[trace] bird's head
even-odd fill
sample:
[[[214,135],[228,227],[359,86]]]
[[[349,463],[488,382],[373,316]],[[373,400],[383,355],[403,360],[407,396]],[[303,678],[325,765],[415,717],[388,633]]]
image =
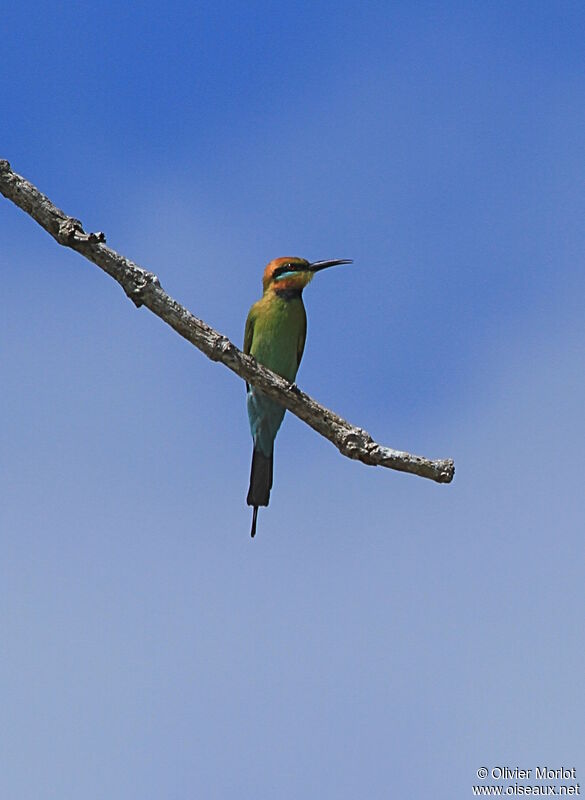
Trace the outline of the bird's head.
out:
[[[305,259],[297,257],[281,257],[273,260],[266,266],[263,277],[263,286],[264,292],[271,290],[278,292],[291,292],[302,291],[312,279],[316,272],[331,266],[353,263],[351,260],[344,259],[310,262]]]

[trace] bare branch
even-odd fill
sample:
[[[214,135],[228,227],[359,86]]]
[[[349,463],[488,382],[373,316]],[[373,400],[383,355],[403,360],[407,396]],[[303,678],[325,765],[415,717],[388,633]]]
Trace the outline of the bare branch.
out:
[[[451,459],[431,460],[377,444],[365,430],[352,425],[305,394],[296,387],[257,362],[254,358],[242,352],[224,336],[193,315],[163,290],[156,276],[108,247],[103,233],[85,233],[80,221],[65,214],[33,185],[21,176],[13,172],[8,161],[0,160],[0,192],[27,213],[60,244],[76,250],[114,278],[137,307],[144,305],[212,360],[221,362],[246,381],[258,387],[269,396],[280,403],[336,446],[343,455],[370,465],[378,465],[428,478],[440,483],[449,483],[453,479],[454,465]]]

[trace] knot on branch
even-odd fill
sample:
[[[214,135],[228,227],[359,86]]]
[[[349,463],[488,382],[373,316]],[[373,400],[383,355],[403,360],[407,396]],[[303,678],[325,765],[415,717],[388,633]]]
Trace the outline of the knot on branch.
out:
[[[73,243],[92,243],[105,242],[106,238],[104,232],[86,233],[80,220],[71,217],[67,217],[59,223],[57,238],[60,243],[69,247]]]
[[[128,284],[123,284],[124,291],[138,309],[144,304],[144,296],[150,287],[160,287],[160,281],[156,275],[145,270],[135,270]]]
[[[373,443],[371,436],[365,430],[358,428],[354,428],[342,436],[338,448],[342,454],[350,458],[363,460],[364,454]]]
[[[209,357],[214,361],[222,361],[226,355],[234,349],[234,346],[228,338],[223,336],[216,337]]]

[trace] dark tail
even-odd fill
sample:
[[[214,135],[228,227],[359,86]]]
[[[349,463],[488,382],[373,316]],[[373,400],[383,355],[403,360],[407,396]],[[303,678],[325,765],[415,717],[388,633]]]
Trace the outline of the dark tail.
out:
[[[270,492],[273,480],[273,452],[267,457],[260,451],[255,448],[253,452],[249,489],[247,497],[247,504],[254,507],[251,534],[253,538],[256,532],[257,512],[259,506],[267,506],[269,503]]]

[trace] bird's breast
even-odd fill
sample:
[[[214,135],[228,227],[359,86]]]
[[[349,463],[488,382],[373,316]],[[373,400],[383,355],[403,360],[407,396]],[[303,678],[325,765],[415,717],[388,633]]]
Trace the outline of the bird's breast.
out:
[[[250,351],[258,361],[290,381],[294,381],[298,368],[298,347],[300,338],[304,335],[306,324],[306,317],[301,298],[288,300],[281,298],[271,298],[271,302],[267,304],[258,314],[255,321],[253,339]]]

